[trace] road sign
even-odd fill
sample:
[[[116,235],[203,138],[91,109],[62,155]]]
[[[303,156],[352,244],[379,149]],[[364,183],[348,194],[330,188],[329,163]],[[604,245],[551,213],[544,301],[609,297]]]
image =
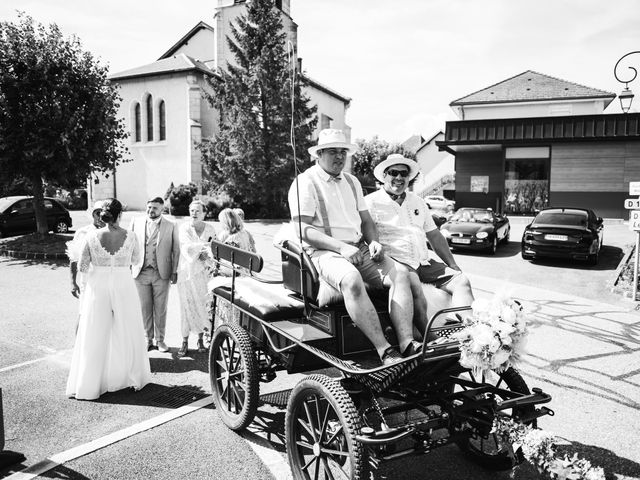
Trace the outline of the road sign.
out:
[[[640,210],[631,210],[630,213],[629,225],[629,229],[633,231],[640,231]]]
[[[640,182],[629,182],[629,195],[640,195]]]
[[[633,210],[636,209],[640,209],[640,197],[639,199],[627,198],[629,199],[625,199],[624,206],[625,204],[625,209]]]

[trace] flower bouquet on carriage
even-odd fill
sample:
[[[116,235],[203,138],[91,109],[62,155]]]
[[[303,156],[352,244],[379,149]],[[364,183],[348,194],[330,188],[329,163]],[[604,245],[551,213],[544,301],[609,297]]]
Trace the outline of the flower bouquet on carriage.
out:
[[[517,364],[523,354],[526,341],[527,329],[525,312],[521,304],[505,294],[496,294],[492,299],[476,299],[472,305],[472,316],[465,320],[465,327],[453,336],[459,341],[461,354],[460,363],[463,367],[469,368],[476,377],[491,370],[500,373]]]

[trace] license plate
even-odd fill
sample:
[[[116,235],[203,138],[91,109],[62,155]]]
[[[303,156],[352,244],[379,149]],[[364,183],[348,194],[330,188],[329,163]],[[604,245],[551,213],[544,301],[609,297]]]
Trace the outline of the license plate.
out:
[[[471,240],[466,238],[458,238],[452,237],[451,240],[452,243],[463,244],[470,244],[471,242]]]
[[[568,241],[568,236],[566,235],[546,234],[545,237],[546,240],[565,241]]]

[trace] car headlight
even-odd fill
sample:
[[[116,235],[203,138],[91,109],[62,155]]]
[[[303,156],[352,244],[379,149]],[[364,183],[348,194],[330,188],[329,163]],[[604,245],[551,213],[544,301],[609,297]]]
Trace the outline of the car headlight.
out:
[[[486,232],[479,232],[476,234],[476,238],[481,239],[487,238],[488,237],[488,233]]]
[[[441,229],[441,231],[442,235],[446,238],[450,238],[451,236],[451,234],[449,230],[445,229]]]

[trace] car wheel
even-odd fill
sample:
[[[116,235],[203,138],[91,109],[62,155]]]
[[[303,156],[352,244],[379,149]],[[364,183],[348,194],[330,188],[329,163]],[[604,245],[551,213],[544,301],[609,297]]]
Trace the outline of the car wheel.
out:
[[[593,266],[597,265],[599,261],[599,248],[597,252],[596,250],[596,253],[589,255],[587,260],[588,264],[592,265]]]
[[[494,237],[491,244],[489,248],[489,253],[492,255],[496,254],[497,249],[498,240],[497,242],[497,236],[494,236]]]
[[[55,225],[53,230],[57,233],[66,233],[69,231],[69,227],[68,223],[64,220],[58,220]]]
[[[510,228],[509,228],[506,233],[505,237],[503,239],[503,243],[507,244],[510,240]]]

